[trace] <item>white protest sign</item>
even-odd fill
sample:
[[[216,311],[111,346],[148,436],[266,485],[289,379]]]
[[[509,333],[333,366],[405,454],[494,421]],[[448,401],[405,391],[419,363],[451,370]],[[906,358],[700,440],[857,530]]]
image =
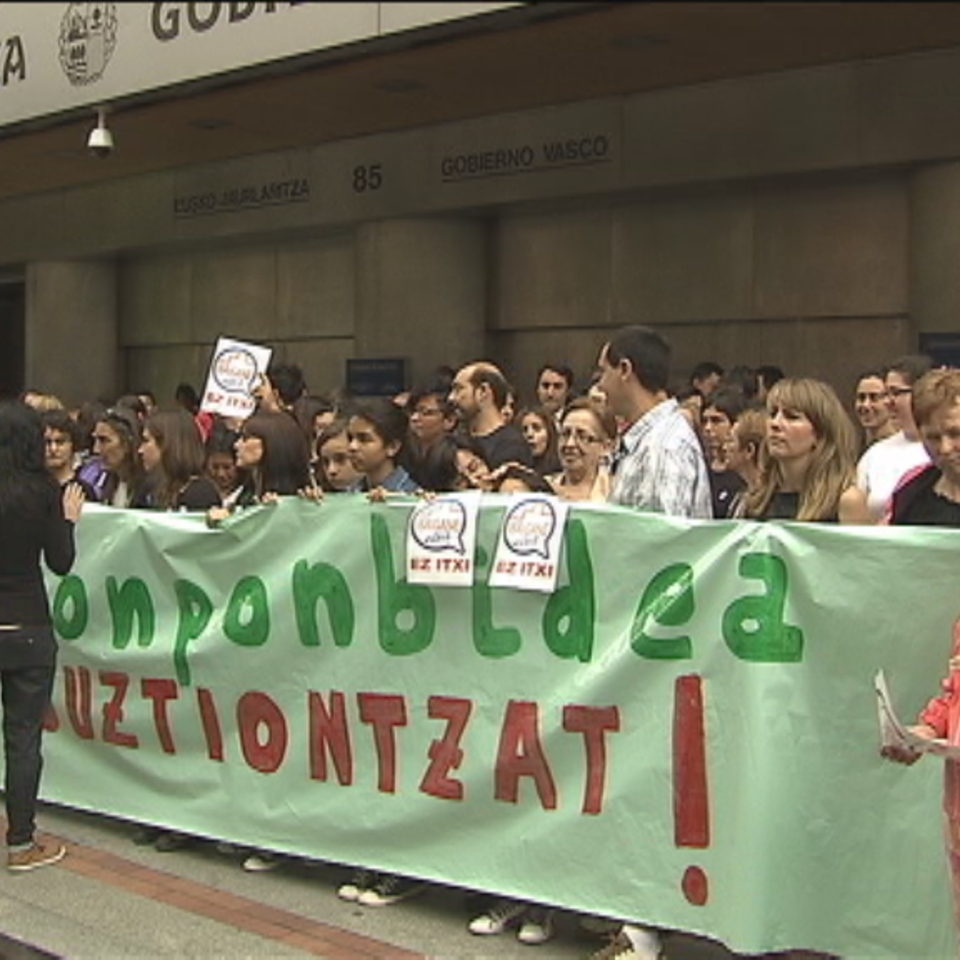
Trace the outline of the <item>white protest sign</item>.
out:
[[[441,495],[423,502],[414,509],[409,519],[406,546],[406,576],[409,583],[432,585],[471,586],[473,581],[479,495],[475,493]]]
[[[508,506],[503,519],[489,584],[495,587],[510,587],[522,590],[553,592],[556,586],[563,533],[569,505],[564,501],[539,495],[519,495],[515,502]]]
[[[244,419],[254,412],[256,403],[253,392],[266,372],[272,353],[270,348],[222,337],[216,343],[201,403],[201,410],[231,418]]]

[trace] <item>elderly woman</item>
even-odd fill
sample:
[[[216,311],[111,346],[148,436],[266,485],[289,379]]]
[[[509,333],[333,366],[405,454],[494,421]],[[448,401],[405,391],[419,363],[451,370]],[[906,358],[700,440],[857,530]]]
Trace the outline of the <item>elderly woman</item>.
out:
[[[561,418],[559,433],[560,472],[547,477],[556,494],[563,499],[607,501],[610,481],[608,463],[617,435],[617,425],[613,414],[606,408],[587,398],[579,398],[568,405]]]

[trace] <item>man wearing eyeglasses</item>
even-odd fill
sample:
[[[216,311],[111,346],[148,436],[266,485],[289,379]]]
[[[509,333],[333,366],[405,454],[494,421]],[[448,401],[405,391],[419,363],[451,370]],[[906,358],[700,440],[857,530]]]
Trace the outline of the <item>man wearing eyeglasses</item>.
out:
[[[885,383],[890,411],[899,429],[891,436],[873,443],[860,458],[857,468],[857,486],[866,493],[868,509],[876,521],[882,516],[893,492],[901,478],[911,470],[930,463],[930,458],[923,444],[913,415],[912,404],[912,385],[934,366],[931,358],[925,355],[908,355],[893,361],[887,368]]]
[[[605,392],[611,411],[630,425],[621,438],[621,454],[617,461],[609,502],[676,516],[707,519],[712,517],[710,483],[701,445],[689,421],[682,413],[676,400],[667,393],[671,347],[652,327],[630,326],[620,329],[601,349],[598,366],[600,388]]]

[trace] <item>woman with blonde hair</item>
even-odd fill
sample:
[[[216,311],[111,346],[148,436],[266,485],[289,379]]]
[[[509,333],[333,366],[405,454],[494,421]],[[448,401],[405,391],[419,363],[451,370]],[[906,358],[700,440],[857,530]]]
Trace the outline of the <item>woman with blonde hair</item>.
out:
[[[752,519],[853,523],[871,523],[864,494],[854,485],[857,443],[855,428],[833,389],[822,381],[806,378],[786,378],[775,383],[766,397],[767,418],[766,439],[760,460],[760,478],[756,487],[748,491],[745,500],[745,516]]]

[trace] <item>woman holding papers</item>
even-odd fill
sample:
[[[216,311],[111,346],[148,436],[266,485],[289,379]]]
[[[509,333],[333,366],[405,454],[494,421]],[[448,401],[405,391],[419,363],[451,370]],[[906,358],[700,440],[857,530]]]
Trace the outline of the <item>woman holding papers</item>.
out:
[[[953,626],[953,643],[946,676],[941,683],[942,692],[930,700],[919,716],[917,725],[908,729],[922,738],[946,740],[951,745],[960,746],[960,618]],[[955,920],[960,931],[960,761],[946,758],[944,762],[944,784],[943,803],[946,851],[952,879]],[[923,755],[906,744],[883,746],[880,754],[889,760],[910,765]]]
[[[927,372],[914,384],[912,402],[913,415],[921,438],[932,462],[907,474],[892,495],[885,522],[897,525],[920,525],[960,527],[960,370],[941,369]],[[953,626],[953,643],[946,676],[941,683],[942,692],[928,702],[911,731],[924,738],[943,739],[954,745],[960,745],[960,622],[959,618]],[[952,877],[955,916],[960,930],[960,762],[945,758],[943,803],[947,855]],[[912,764],[922,755],[905,744],[881,748],[882,755],[897,762]]]

